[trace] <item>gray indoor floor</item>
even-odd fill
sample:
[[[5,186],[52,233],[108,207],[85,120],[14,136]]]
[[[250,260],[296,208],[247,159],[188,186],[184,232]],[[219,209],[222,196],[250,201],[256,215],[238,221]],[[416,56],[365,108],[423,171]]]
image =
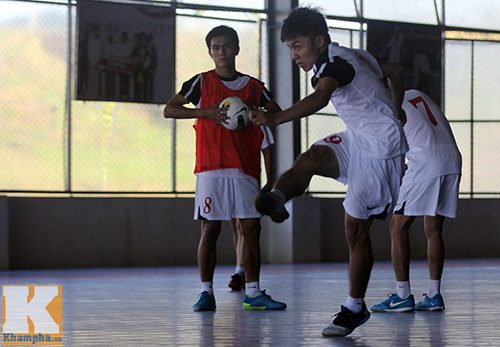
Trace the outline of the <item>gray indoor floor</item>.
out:
[[[347,264],[269,265],[262,267],[261,284],[273,297],[288,304],[288,310],[279,312],[244,312],[241,308],[243,293],[230,292],[226,285],[234,268],[220,265],[216,270],[214,287],[217,303],[217,312],[192,312],[192,306],[200,290],[197,267],[185,267],[134,269],[110,269],[0,272],[0,284],[61,284],[63,289],[63,341],[65,346],[481,346],[500,346],[500,259],[494,260],[451,260],[446,263],[442,290],[447,308],[444,312],[425,312],[390,314],[374,313],[367,323],[345,338],[323,338],[320,333],[345,300],[348,288]],[[394,277],[390,263],[375,263],[366,299],[369,306],[379,302],[394,289]],[[417,301],[427,288],[427,270],[424,262],[414,262],[412,266],[412,289]]]

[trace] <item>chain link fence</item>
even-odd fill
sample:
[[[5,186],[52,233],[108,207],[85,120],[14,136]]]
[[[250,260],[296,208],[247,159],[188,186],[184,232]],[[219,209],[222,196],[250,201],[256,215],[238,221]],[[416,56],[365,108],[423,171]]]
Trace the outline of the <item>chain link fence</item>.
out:
[[[167,120],[162,117],[163,106],[118,102],[72,101],[75,71],[76,6],[62,1],[43,2],[0,0],[0,129],[0,156],[3,166],[0,176],[0,190],[4,192],[119,193],[193,193],[196,179],[193,174],[195,146],[193,120]],[[327,16],[331,37],[345,47],[366,48],[366,20],[382,20],[441,26],[445,17],[446,31],[462,31],[462,36],[444,37],[444,107],[463,156],[463,172],[461,191],[462,196],[485,196],[500,195],[500,184],[497,180],[500,162],[495,152],[500,140],[494,135],[500,124],[498,89],[499,69],[496,62],[500,52],[500,3],[493,0],[479,0],[472,2],[461,0],[420,1],[400,0],[322,0],[318,1],[299,1],[300,5],[320,6]],[[241,51],[237,58],[238,70],[267,81],[268,52],[265,4],[264,0],[250,2],[186,0],[174,2],[178,4],[176,20],[176,92],[192,75],[214,68],[203,38],[212,27],[223,24],[234,27],[239,32]],[[301,120],[301,149],[305,150],[318,139],[346,128],[336,115],[334,107],[330,105],[317,115]],[[343,194],[345,186],[331,180],[314,178],[310,187],[310,193]],[[310,74],[301,72],[301,96],[311,93]]]
[[[193,193],[195,186],[194,166],[195,154],[194,120],[163,119],[163,106],[120,102],[71,101],[67,105],[67,89],[69,85],[73,96],[75,50],[76,10],[74,5],[68,19],[68,5],[1,0],[0,37],[2,44],[0,55],[0,101],[2,132],[0,139],[0,159],[4,164],[0,179],[0,190],[7,192],[133,193]],[[265,38],[261,29],[266,27],[265,17],[258,13],[241,12],[236,8],[231,11],[212,11],[186,7],[178,10],[176,21],[176,91],[180,90],[182,83],[198,73],[214,68],[205,43],[205,36],[211,28],[223,24],[231,26],[239,32],[241,51],[237,58],[237,70],[264,79],[261,58],[263,54],[261,43]],[[207,5],[238,6],[227,1],[206,1]],[[254,1],[250,7],[262,11],[264,1]],[[72,72],[68,81],[69,52],[71,56]],[[70,50],[67,37],[71,32]]]

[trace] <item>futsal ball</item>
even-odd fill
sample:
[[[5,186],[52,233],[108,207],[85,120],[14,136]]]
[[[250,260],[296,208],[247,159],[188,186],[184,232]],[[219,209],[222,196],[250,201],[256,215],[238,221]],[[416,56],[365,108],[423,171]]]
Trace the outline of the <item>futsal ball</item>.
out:
[[[220,108],[226,108],[226,117],[222,118],[229,123],[222,123],[227,129],[232,130],[240,130],[246,127],[250,123],[249,116],[249,107],[246,102],[242,98],[232,96],[225,99],[220,103]]]

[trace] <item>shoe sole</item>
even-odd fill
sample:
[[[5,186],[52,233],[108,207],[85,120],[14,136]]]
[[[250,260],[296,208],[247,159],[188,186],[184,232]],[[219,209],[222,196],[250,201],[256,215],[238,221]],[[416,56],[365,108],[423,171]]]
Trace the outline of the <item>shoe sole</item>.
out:
[[[416,309],[412,307],[410,308],[407,307],[408,308],[385,309],[371,309],[372,312],[383,313],[405,313],[414,312],[415,310]]]
[[[342,328],[343,327],[339,327],[339,332],[337,333],[324,333],[326,332],[322,331],[322,336],[325,337],[344,337],[352,333],[354,331],[347,328],[343,328],[346,329],[343,333],[342,331],[341,333],[340,328]]]
[[[329,334],[324,332],[324,329],[322,332],[322,336],[327,337],[343,337],[347,336],[353,332],[356,328],[364,324],[371,316],[371,315],[368,311],[368,315],[353,329],[345,328],[343,329],[348,329],[345,331],[347,332],[343,334],[339,333],[335,334]],[[338,328],[342,328],[344,327],[340,327]],[[348,331],[349,330],[351,331]]]
[[[281,212],[271,208],[265,207],[264,199],[272,199],[266,195],[262,193],[258,193],[254,199],[254,205],[257,211],[263,215],[267,215],[271,218],[273,222],[277,223],[281,223],[285,221],[285,220],[289,218],[289,214],[284,208]]]
[[[243,303],[243,310],[267,310],[267,307],[263,306],[252,306],[249,304],[247,304]]]
[[[436,307],[434,308],[417,308],[414,310],[419,311],[442,311],[446,309],[443,307]]]
[[[286,307],[280,308],[269,308],[265,306],[251,306],[251,304],[247,304],[243,303],[243,310],[278,310],[282,310],[286,309]]]

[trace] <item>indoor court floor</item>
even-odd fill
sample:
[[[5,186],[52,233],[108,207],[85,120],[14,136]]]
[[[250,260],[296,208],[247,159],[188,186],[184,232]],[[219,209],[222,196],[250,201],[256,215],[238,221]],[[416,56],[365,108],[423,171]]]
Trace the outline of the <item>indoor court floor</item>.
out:
[[[227,286],[233,266],[217,266],[214,282],[217,312],[192,312],[192,305],[200,291],[197,267],[140,268],[51,270],[47,271],[16,271],[0,272],[0,284],[62,284],[63,306],[63,346],[435,346],[500,346],[500,259],[483,260],[448,260],[445,265],[442,291],[447,309],[442,312],[386,313],[372,313],[371,318],[348,337],[338,338],[323,338],[321,332],[344,302],[348,291],[347,264],[263,265],[261,273],[261,286],[277,300],[287,302],[288,308],[284,311],[242,311],[243,292],[231,292]],[[378,303],[394,290],[394,277],[390,262],[375,263],[366,297],[367,306]],[[425,262],[412,262],[411,285],[416,302],[427,289],[427,270]]]

